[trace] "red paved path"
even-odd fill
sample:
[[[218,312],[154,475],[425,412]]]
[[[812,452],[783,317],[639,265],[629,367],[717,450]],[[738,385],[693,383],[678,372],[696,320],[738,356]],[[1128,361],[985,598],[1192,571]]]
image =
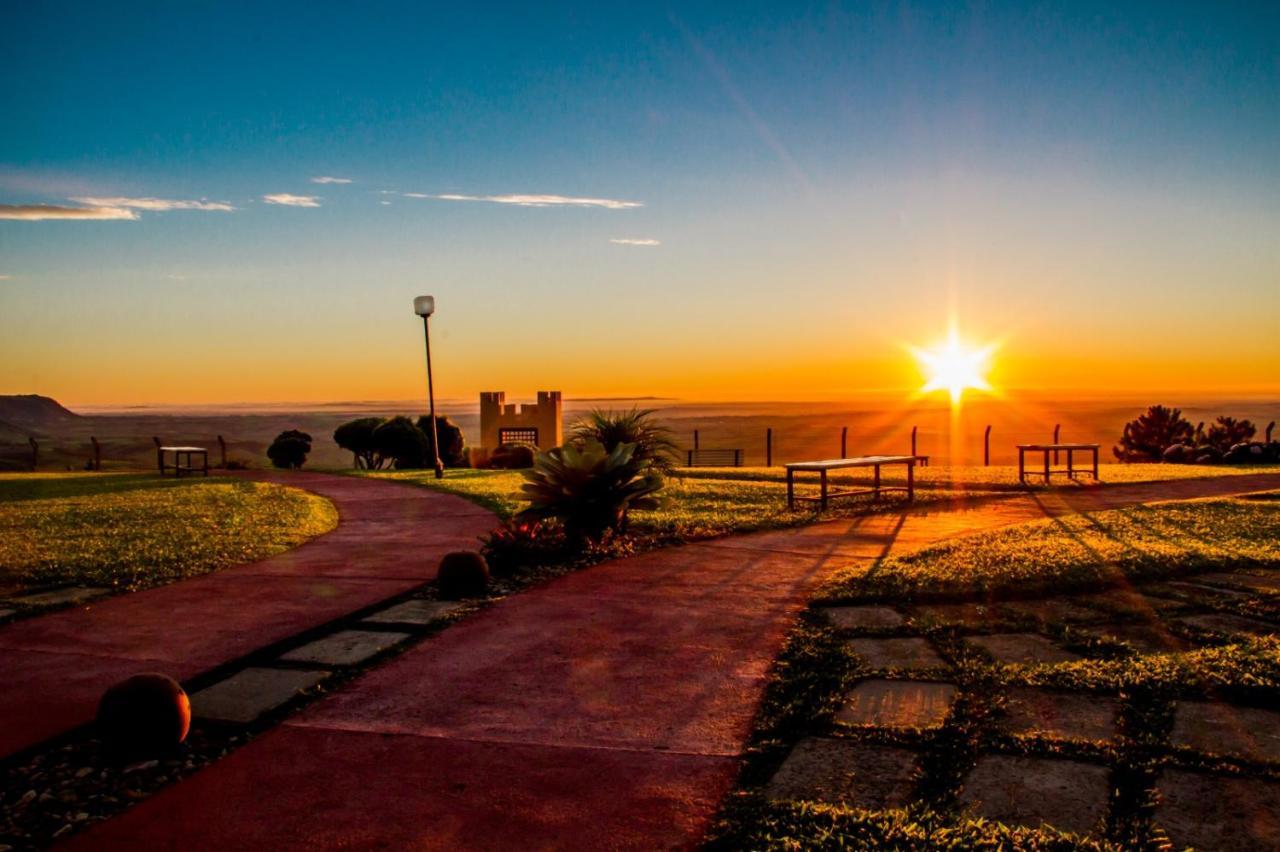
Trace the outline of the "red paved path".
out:
[[[72,848],[101,850],[350,849],[653,849],[696,845],[733,780],[772,661],[811,587],[837,566],[911,548],[952,535],[1074,511],[1280,487],[1280,474],[1207,482],[1132,486],[1032,496],[954,510],[938,506],[899,515],[881,515],[673,548],[596,566],[503,601],[373,671],[194,777],[71,840]]]
[[[183,681],[263,647],[405,591],[433,578],[440,555],[452,549],[474,548],[477,537],[493,527],[492,514],[460,498],[408,485],[336,475],[305,473],[253,473],[252,478],[301,487],[329,498],[339,510],[339,527],[292,550],[261,561],[133,594],[123,595],[41,617],[19,621],[0,628],[0,758],[90,721],[102,690],[123,677],[144,670],[160,670]]]

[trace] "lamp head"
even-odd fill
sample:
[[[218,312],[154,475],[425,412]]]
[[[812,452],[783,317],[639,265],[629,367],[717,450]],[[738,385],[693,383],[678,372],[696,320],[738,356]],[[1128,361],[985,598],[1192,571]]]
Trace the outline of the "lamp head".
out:
[[[427,317],[433,314],[435,309],[435,304],[434,297],[429,295],[425,295],[414,298],[414,310],[416,314],[423,317]]]

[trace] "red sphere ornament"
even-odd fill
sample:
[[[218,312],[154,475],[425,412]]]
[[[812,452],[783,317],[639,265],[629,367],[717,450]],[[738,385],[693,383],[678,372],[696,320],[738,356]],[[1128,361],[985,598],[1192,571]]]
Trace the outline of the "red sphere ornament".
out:
[[[108,751],[122,758],[135,759],[154,756],[171,751],[183,742],[189,730],[191,718],[190,702],[186,693],[176,681],[161,673],[143,673],[131,677],[107,689],[99,703],[96,720],[98,733]]]

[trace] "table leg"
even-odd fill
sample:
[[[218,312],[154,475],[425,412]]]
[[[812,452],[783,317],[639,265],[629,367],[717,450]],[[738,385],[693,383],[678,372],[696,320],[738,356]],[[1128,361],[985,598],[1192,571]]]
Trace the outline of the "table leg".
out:
[[[827,507],[828,497],[828,473],[825,469],[820,471],[821,479],[820,510],[825,511]]]
[[[907,476],[907,485],[908,501],[911,502],[914,500],[914,463],[908,465]]]
[[[1047,485],[1050,481],[1051,472],[1050,465],[1050,450],[1044,450],[1044,480]]]
[[[873,465],[874,471],[874,490],[873,499],[878,500],[880,496],[881,480],[881,473],[880,464]]]
[[[1025,484],[1025,452],[1022,448],[1018,448],[1018,461],[1019,477],[1020,483]]]
[[[1068,471],[1069,479],[1074,479],[1073,458],[1073,450],[1069,449],[1067,450],[1068,460]]]
[[[1099,465],[1098,452],[1098,448],[1092,448],[1093,462],[1093,476],[1095,481],[1099,480],[1098,471]]]
[[[794,510],[794,471],[788,468],[787,473],[787,500],[788,510]]]

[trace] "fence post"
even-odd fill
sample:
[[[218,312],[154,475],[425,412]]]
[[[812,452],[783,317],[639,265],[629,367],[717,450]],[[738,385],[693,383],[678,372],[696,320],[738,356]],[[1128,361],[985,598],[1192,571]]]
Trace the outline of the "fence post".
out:
[[[843,459],[847,458],[847,426],[843,426],[841,430],[840,447],[840,458]]]
[[[1265,433],[1265,437],[1266,443],[1270,444],[1273,430],[1276,424],[1276,421],[1271,421],[1266,428]]]
[[[766,467],[772,467],[772,457],[773,431],[771,427],[766,429]]]
[[[1055,444],[1059,443],[1060,429],[1060,424],[1055,424],[1053,435],[1053,443]],[[1053,455],[1053,463],[1057,465],[1060,459],[1058,450],[1054,450]]]
[[[992,427],[991,425],[987,425],[984,434],[984,466],[990,466],[990,435]]]
[[[36,440],[31,436],[29,436],[29,443],[31,450],[31,468],[34,473],[38,466],[38,454],[39,446]]]
[[[226,450],[226,445],[225,441],[221,435],[217,435],[217,439],[220,450],[220,468],[226,469],[227,465]]]
[[[92,449],[91,465],[93,470],[97,471],[101,471],[101,450],[100,445],[96,438],[91,436],[90,438]]]

